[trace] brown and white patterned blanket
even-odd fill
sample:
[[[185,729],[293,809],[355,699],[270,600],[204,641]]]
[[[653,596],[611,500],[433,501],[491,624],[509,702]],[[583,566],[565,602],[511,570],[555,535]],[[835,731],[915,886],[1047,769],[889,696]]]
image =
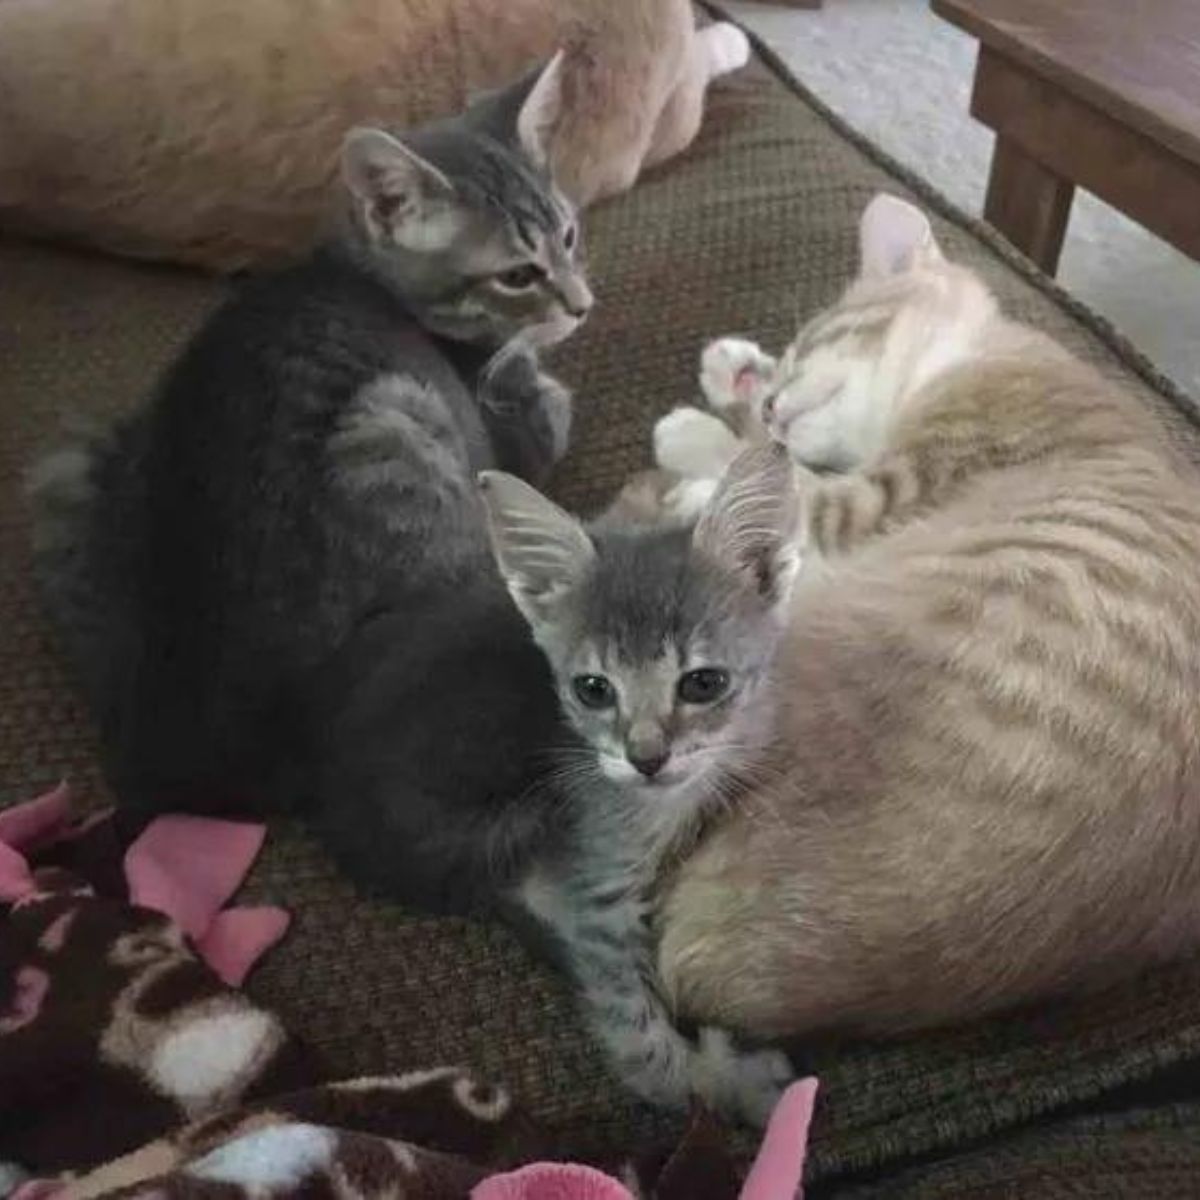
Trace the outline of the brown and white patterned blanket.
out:
[[[28,1200],[136,1197],[140,1200],[267,1200],[297,1196],[345,1200],[621,1200],[633,1196],[672,1200],[790,1200],[796,1193],[814,1085],[800,1086],[779,1118],[745,1191],[717,1123],[698,1111],[680,1143],[649,1156],[587,1166],[539,1162],[547,1141],[503,1090],[450,1065],[398,1076],[327,1083],[275,1014],[258,1007],[235,986],[287,924],[280,910],[225,908],[262,844],[261,827],[180,817],[161,818],[125,850],[108,815],[73,824],[64,788],[26,805],[0,813],[0,1197]]]

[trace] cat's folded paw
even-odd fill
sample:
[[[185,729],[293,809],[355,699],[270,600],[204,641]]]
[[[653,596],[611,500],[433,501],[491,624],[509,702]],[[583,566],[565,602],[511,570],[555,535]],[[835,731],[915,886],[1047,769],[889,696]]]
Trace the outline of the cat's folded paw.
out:
[[[716,410],[722,412],[745,406],[758,406],[775,372],[775,361],[754,343],[743,338],[727,337],[712,341],[702,352],[700,363],[700,387],[709,405]]]
[[[550,439],[550,451],[553,462],[558,462],[565,454],[568,447],[573,417],[573,397],[569,389],[551,376],[540,374],[539,378],[539,396],[542,412],[548,428]]]
[[[786,1088],[795,1080],[795,1072],[789,1058],[780,1051],[771,1049],[750,1050],[739,1048],[729,1034],[722,1030],[710,1027],[701,1030],[698,1049],[692,1057],[689,1075],[693,1091],[716,1110],[726,1116],[756,1127],[764,1126]]]
[[[728,426],[715,416],[693,407],[679,407],[659,420],[654,428],[653,439],[655,459],[659,467],[688,479],[714,479],[720,477],[739,452],[741,444]]]

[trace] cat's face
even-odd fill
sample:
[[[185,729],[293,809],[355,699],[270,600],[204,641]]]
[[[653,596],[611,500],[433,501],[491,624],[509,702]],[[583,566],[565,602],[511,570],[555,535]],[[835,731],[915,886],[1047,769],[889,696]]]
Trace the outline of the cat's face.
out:
[[[786,454],[760,448],[736,462],[695,528],[630,528],[592,533],[535,491],[511,477],[488,473],[483,482],[494,546],[503,577],[553,668],[566,716],[594,750],[599,769],[611,779],[664,804],[690,793],[690,785],[735,768],[759,746],[769,717],[770,666],[794,569],[795,484]]]
[[[460,117],[435,123],[400,139],[376,129],[358,129],[347,136],[343,151],[343,176],[352,200],[352,238],[375,272],[393,284],[426,327],[441,335],[487,346],[498,346],[520,335],[536,347],[552,344],[571,334],[591,309],[592,295],[586,279],[577,214],[550,178],[546,148],[559,102],[560,55],[538,76],[481,100]]]
[[[895,197],[880,195],[869,204],[860,222],[860,266],[858,276],[839,301],[805,325],[778,364],[764,401],[763,417],[768,429],[800,461],[813,467],[845,472],[873,458],[884,446],[892,420],[934,374],[972,355],[979,332],[996,311],[994,299],[978,276],[945,260],[936,243],[927,218],[919,209]]]

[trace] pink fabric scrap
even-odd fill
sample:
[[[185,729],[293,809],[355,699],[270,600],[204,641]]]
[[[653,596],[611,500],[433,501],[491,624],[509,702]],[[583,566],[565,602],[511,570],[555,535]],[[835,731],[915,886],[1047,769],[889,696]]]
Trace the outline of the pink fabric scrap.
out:
[[[291,918],[284,910],[273,907],[221,909],[246,877],[265,840],[265,825],[172,814],[153,821],[128,849],[124,861],[131,902],[166,914],[191,937],[202,957],[226,985],[239,986],[255,962],[284,935]]]
[[[261,849],[266,826],[174,814],[153,820],[127,851],[124,863],[131,903],[158,911],[177,923],[193,941],[201,957],[228,986],[239,986],[257,960],[284,935],[291,919],[283,909],[265,906],[222,909],[246,876]],[[0,812],[0,902],[14,904],[31,897],[38,889],[27,859],[38,850],[73,836],[97,818],[73,825],[69,788],[65,782],[36,799]]]
[[[809,1133],[818,1087],[815,1077],[793,1083],[784,1093],[771,1116],[761,1146],[739,1195],[739,1200],[803,1200],[802,1179]],[[626,1187],[618,1181],[592,1168],[576,1164],[539,1163],[485,1180],[471,1192],[471,1200],[636,1200]]]
[[[771,1115],[762,1143],[740,1194],[740,1200],[801,1200],[804,1191],[801,1186],[809,1134],[818,1087],[815,1077],[793,1083],[785,1092]]]
[[[33,1179],[21,1184],[11,1195],[10,1200],[50,1200],[54,1197],[66,1191],[66,1185],[58,1179]]]
[[[536,1163],[515,1171],[484,1180],[471,1192],[471,1200],[633,1200],[631,1193],[620,1182],[597,1170],[583,1165],[554,1163]]]
[[[31,801],[0,811],[0,844],[28,856],[62,838],[71,825],[70,793],[67,783],[63,781],[55,788]]]

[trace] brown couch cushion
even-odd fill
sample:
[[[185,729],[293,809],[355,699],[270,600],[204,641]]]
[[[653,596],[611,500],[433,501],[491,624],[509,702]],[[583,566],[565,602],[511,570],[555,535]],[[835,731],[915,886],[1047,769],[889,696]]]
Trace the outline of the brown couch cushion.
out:
[[[585,332],[558,356],[561,371],[579,390],[577,438],[559,482],[560,495],[583,508],[597,504],[646,460],[650,421],[668,406],[692,397],[698,350],[713,335],[742,331],[779,346],[804,315],[834,295],[852,268],[857,213],[874,190],[906,186],[761,64],[716,92],[705,131],[690,153],[590,219],[590,240],[600,306]],[[337,1073],[381,1071],[459,1060],[510,1082],[536,1112],[570,1136],[632,1141],[655,1123],[622,1099],[581,1034],[564,984],[531,966],[502,929],[415,918],[389,906],[358,899],[317,847],[295,829],[277,828],[250,890],[291,907],[296,929],[253,980],[251,990],[328,1056]],[[91,735],[53,653],[30,592],[20,474],[38,449],[52,442],[58,415],[67,409],[108,416],[138,403],[158,369],[220,293],[220,285],[197,276],[10,242],[0,247],[0,555],[0,804],[24,797],[66,774],[99,795]],[[813,1171],[822,1176],[964,1141],[1103,1091],[1200,1050],[1200,966],[1183,966],[1111,995],[889,1046],[824,1046],[814,1053],[825,1089],[814,1141]],[[1012,311],[1046,329],[1136,391],[1198,458],[1194,425],[1128,356],[960,221],[940,218],[937,231],[949,253],[982,269]]]

